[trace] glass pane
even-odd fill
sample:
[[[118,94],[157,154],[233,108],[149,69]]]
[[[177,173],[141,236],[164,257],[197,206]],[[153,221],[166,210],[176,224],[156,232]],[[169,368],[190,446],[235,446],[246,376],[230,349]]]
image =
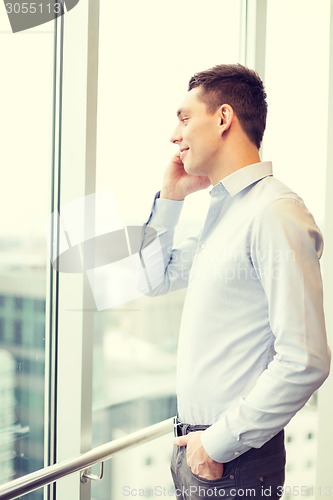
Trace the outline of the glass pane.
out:
[[[105,212],[105,221],[118,220],[119,230],[131,236],[132,227],[140,228],[148,217],[154,195],[160,188],[165,168],[175,150],[169,139],[176,124],[176,111],[187,90],[187,82],[194,73],[220,63],[238,62],[240,58],[241,3],[218,0],[207,0],[205,7],[190,0],[170,0],[167,4],[150,0],[143,3],[132,0],[126,2],[102,0],[100,18],[97,186],[97,198],[106,193],[111,207]],[[177,338],[184,295],[183,291],[156,298],[132,296],[128,287],[120,298],[121,283],[112,280],[103,284],[96,283],[92,291],[96,301],[99,287],[105,286],[101,310],[95,314],[93,394],[93,444],[97,445],[174,415],[176,411],[175,382]],[[169,437],[131,451],[110,461],[106,466],[105,477],[101,483],[92,485],[93,499],[116,499],[123,495],[125,486],[152,491],[153,486],[172,488],[169,466],[173,438]],[[208,201],[207,191],[192,195],[182,214],[182,223],[178,230],[182,234],[199,227],[205,215]],[[221,34],[221,19],[227,20]],[[114,243],[120,247],[120,237]]]
[[[52,105],[53,83],[53,23],[15,34],[11,32],[8,19],[1,18],[0,46],[2,75],[1,80],[1,118],[2,124],[0,160],[2,167],[2,181],[0,187],[0,297],[0,484],[36,470],[44,466],[45,356],[46,271],[47,256],[45,227],[50,205],[50,176],[52,161]],[[39,490],[25,497],[36,500],[43,498],[43,491]]]
[[[269,104],[268,121],[263,150],[265,159],[273,161],[275,175],[298,193],[302,197],[321,228],[324,221],[325,181],[327,138],[326,133],[328,101],[328,64],[330,1],[318,2],[314,0],[269,0],[267,4],[266,83]],[[316,473],[317,433],[317,395],[291,420],[286,429],[287,456],[285,498],[305,497],[309,499],[314,499]]]

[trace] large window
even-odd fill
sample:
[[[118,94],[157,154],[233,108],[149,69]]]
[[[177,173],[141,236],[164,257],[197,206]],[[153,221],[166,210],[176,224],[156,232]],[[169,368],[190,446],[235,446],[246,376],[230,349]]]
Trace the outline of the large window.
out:
[[[136,294],[116,265],[136,259],[130,235],[138,235],[149,214],[154,195],[160,188],[164,171],[176,147],[168,141],[176,124],[176,111],[193,73],[220,63],[239,62],[258,66],[266,83],[269,106],[268,124],[262,151],[263,160],[273,160],[275,175],[298,192],[323,227],[328,84],[329,0],[207,0],[203,3],[190,0],[144,0],[72,0],[73,8],[56,21],[13,34],[3,11],[0,19],[1,69],[1,157],[0,217],[0,484],[56,461],[68,459],[95,446],[176,414],[175,384],[177,337],[185,291],[154,299]],[[163,490],[169,498],[172,487],[169,466],[172,438],[168,436],[119,455],[106,463],[103,481],[82,483],[78,473],[60,480],[56,486],[29,494],[30,500],[52,499],[89,500],[117,500],[125,495],[155,497]],[[287,496],[311,496],[315,480],[317,436],[317,396],[287,427]],[[210,196],[203,190],[186,200],[176,238],[201,230]],[[51,267],[46,242],[47,220],[53,222],[53,260]],[[105,248],[113,248],[112,269],[105,269]],[[92,274],[94,267],[104,272]]]
[[[53,24],[13,35],[8,19],[2,15],[0,39],[1,61],[1,122],[0,245],[0,484],[43,467],[47,444],[45,421],[46,401],[45,397],[46,321],[47,247],[45,233],[47,216],[50,210],[52,155],[53,54],[54,50]],[[28,496],[36,500],[42,498],[42,492],[37,492]]]

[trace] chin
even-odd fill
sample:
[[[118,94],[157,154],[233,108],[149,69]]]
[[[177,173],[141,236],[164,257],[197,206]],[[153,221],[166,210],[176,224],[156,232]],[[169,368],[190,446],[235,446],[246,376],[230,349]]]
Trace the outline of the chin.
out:
[[[197,169],[189,164],[184,163],[184,168],[185,172],[189,175],[195,176],[196,175],[200,175],[197,171]]]
[[[186,167],[186,165],[184,165],[184,169],[187,174],[191,176],[206,176],[207,174],[201,170],[197,168]]]
[[[185,164],[184,165],[184,171],[189,175],[193,175],[193,174],[190,167]]]

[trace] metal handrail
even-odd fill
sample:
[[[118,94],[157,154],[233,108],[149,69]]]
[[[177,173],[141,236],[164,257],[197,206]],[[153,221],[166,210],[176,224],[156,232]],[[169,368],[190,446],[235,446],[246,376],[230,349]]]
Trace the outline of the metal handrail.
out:
[[[46,467],[0,486],[0,500],[11,500],[54,482],[61,478],[71,474],[85,469],[95,464],[109,459],[117,453],[157,438],[172,431],[173,427],[173,419],[171,418],[147,427],[97,447],[74,458]]]

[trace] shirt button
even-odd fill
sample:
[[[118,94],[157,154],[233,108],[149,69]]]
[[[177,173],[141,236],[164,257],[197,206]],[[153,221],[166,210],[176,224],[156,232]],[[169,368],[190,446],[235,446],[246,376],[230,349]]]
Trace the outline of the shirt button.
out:
[[[200,249],[204,249],[206,245],[204,243],[200,245]]]
[[[236,456],[237,456],[241,453],[237,451],[233,454]]]

